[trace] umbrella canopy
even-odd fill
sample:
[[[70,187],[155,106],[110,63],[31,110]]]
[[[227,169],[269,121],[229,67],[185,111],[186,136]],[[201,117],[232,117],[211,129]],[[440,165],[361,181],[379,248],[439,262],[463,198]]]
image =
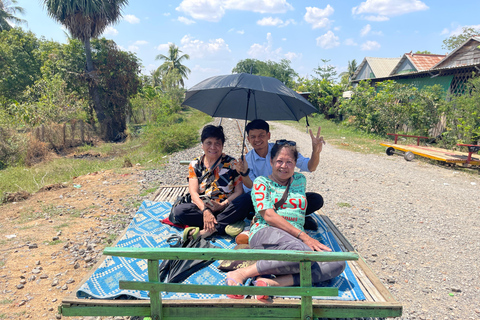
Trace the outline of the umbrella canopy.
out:
[[[257,119],[270,120],[293,120],[297,121],[303,117],[318,110],[304,98],[277,79],[273,78],[243,73],[211,77],[201,82],[186,91],[186,97],[182,105],[186,105],[204,112],[214,117],[227,117],[237,119],[253,120]]]

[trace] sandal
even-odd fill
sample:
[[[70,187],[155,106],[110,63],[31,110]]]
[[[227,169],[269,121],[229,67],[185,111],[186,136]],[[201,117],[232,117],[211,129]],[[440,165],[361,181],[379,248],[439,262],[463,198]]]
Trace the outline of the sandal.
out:
[[[245,298],[244,295],[227,294],[227,297],[231,299],[243,299]],[[235,280],[236,279],[230,278],[226,278],[226,281],[225,281],[228,287],[228,281],[230,281],[234,282],[236,286],[242,286],[244,285],[240,283]]]
[[[269,287],[270,285],[266,282],[262,280],[257,280],[253,282],[254,286],[256,286]],[[267,295],[255,295],[255,299],[260,300],[268,300],[269,298],[269,296]]]
[[[183,233],[183,242],[185,242],[191,237],[193,241],[197,239],[199,235],[200,229],[199,227],[188,227],[187,229],[186,227]],[[191,235],[190,233],[193,231],[193,232]]]

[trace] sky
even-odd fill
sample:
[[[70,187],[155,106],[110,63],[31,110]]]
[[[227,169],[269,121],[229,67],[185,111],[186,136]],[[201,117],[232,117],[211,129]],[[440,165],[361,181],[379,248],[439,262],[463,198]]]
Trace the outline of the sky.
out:
[[[130,0],[128,5],[124,7],[121,21],[107,28],[102,36],[113,40],[123,50],[134,52],[141,61],[143,67],[142,72],[148,74],[162,63],[155,56],[168,53],[168,44],[173,43],[184,53],[190,56],[184,63],[191,71],[184,85],[188,88],[207,78],[218,75],[229,74],[239,61],[247,58],[280,62],[281,58],[290,60],[292,68],[301,76],[311,78],[315,75],[314,69],[325,64],[322,60],[328,60],[327,64],[335,66],[338,73],[346,71],[348,62],[355,59],[358,66],[365,57],[400,58],[404,53],[426,50],[435,54],[447,54],[448,50],[442,49],[444,39],[460,33],[463,27],[472,27],[480,29],[478,14],[480,10],[480,0],[451,1],[441,0],[422,1],[418,0],[345,0],[339,1],[285,0]],[[18,0],[18,4],[27,11],[20,17],[28,21],[22,28],[34,32],[37,36],[64,43],[68,40],[64,28],[50,17],[42,6],[43,0]]]

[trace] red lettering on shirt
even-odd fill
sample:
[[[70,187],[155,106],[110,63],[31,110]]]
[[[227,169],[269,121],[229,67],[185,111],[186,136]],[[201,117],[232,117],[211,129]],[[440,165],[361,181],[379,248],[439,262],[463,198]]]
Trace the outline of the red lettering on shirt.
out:
[[[258,185],[254,185],[255,192],[256,191],[260,191],[262,188],[264,192],[265,190],[266,192],[266,186],[264,184],[260,184]]]
[[[258,195],[262,197],[256,197],[256,201],[261,201],[265,199],[265,194],[260,192],[255,192],[255,195]]]
[[[264,206],[263,203],[258,203],[257,206],[258,211],[259,210],[263,210]]]
[[[297,208],[297,204],[295,202],[296,199],[290,199],[290,201],[289,201],[292,206],[292,209],[296,209]]]
[[[306,198],[305,200],[303,196],[300,200],[299,198],[299,206],[301,210],[306,210],[307,205]],[[302,205],[302,199],[303,201],[303,208]]]

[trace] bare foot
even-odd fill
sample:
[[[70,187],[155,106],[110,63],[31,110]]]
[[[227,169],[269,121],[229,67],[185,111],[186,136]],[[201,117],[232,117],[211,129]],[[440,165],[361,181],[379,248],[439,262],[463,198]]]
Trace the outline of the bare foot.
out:
[[[232,271],[228,272],[226,276],[227,280],[227,285],[231,286],[234,285],[239,285],[237,284],[243,285],[243,284],[246,279],[240,270],[234,270],[236,271]]]
[[[212,231],[200,230],[199,235],[203,237],[204,238],[208,237],[217,231],[215,230]]]

